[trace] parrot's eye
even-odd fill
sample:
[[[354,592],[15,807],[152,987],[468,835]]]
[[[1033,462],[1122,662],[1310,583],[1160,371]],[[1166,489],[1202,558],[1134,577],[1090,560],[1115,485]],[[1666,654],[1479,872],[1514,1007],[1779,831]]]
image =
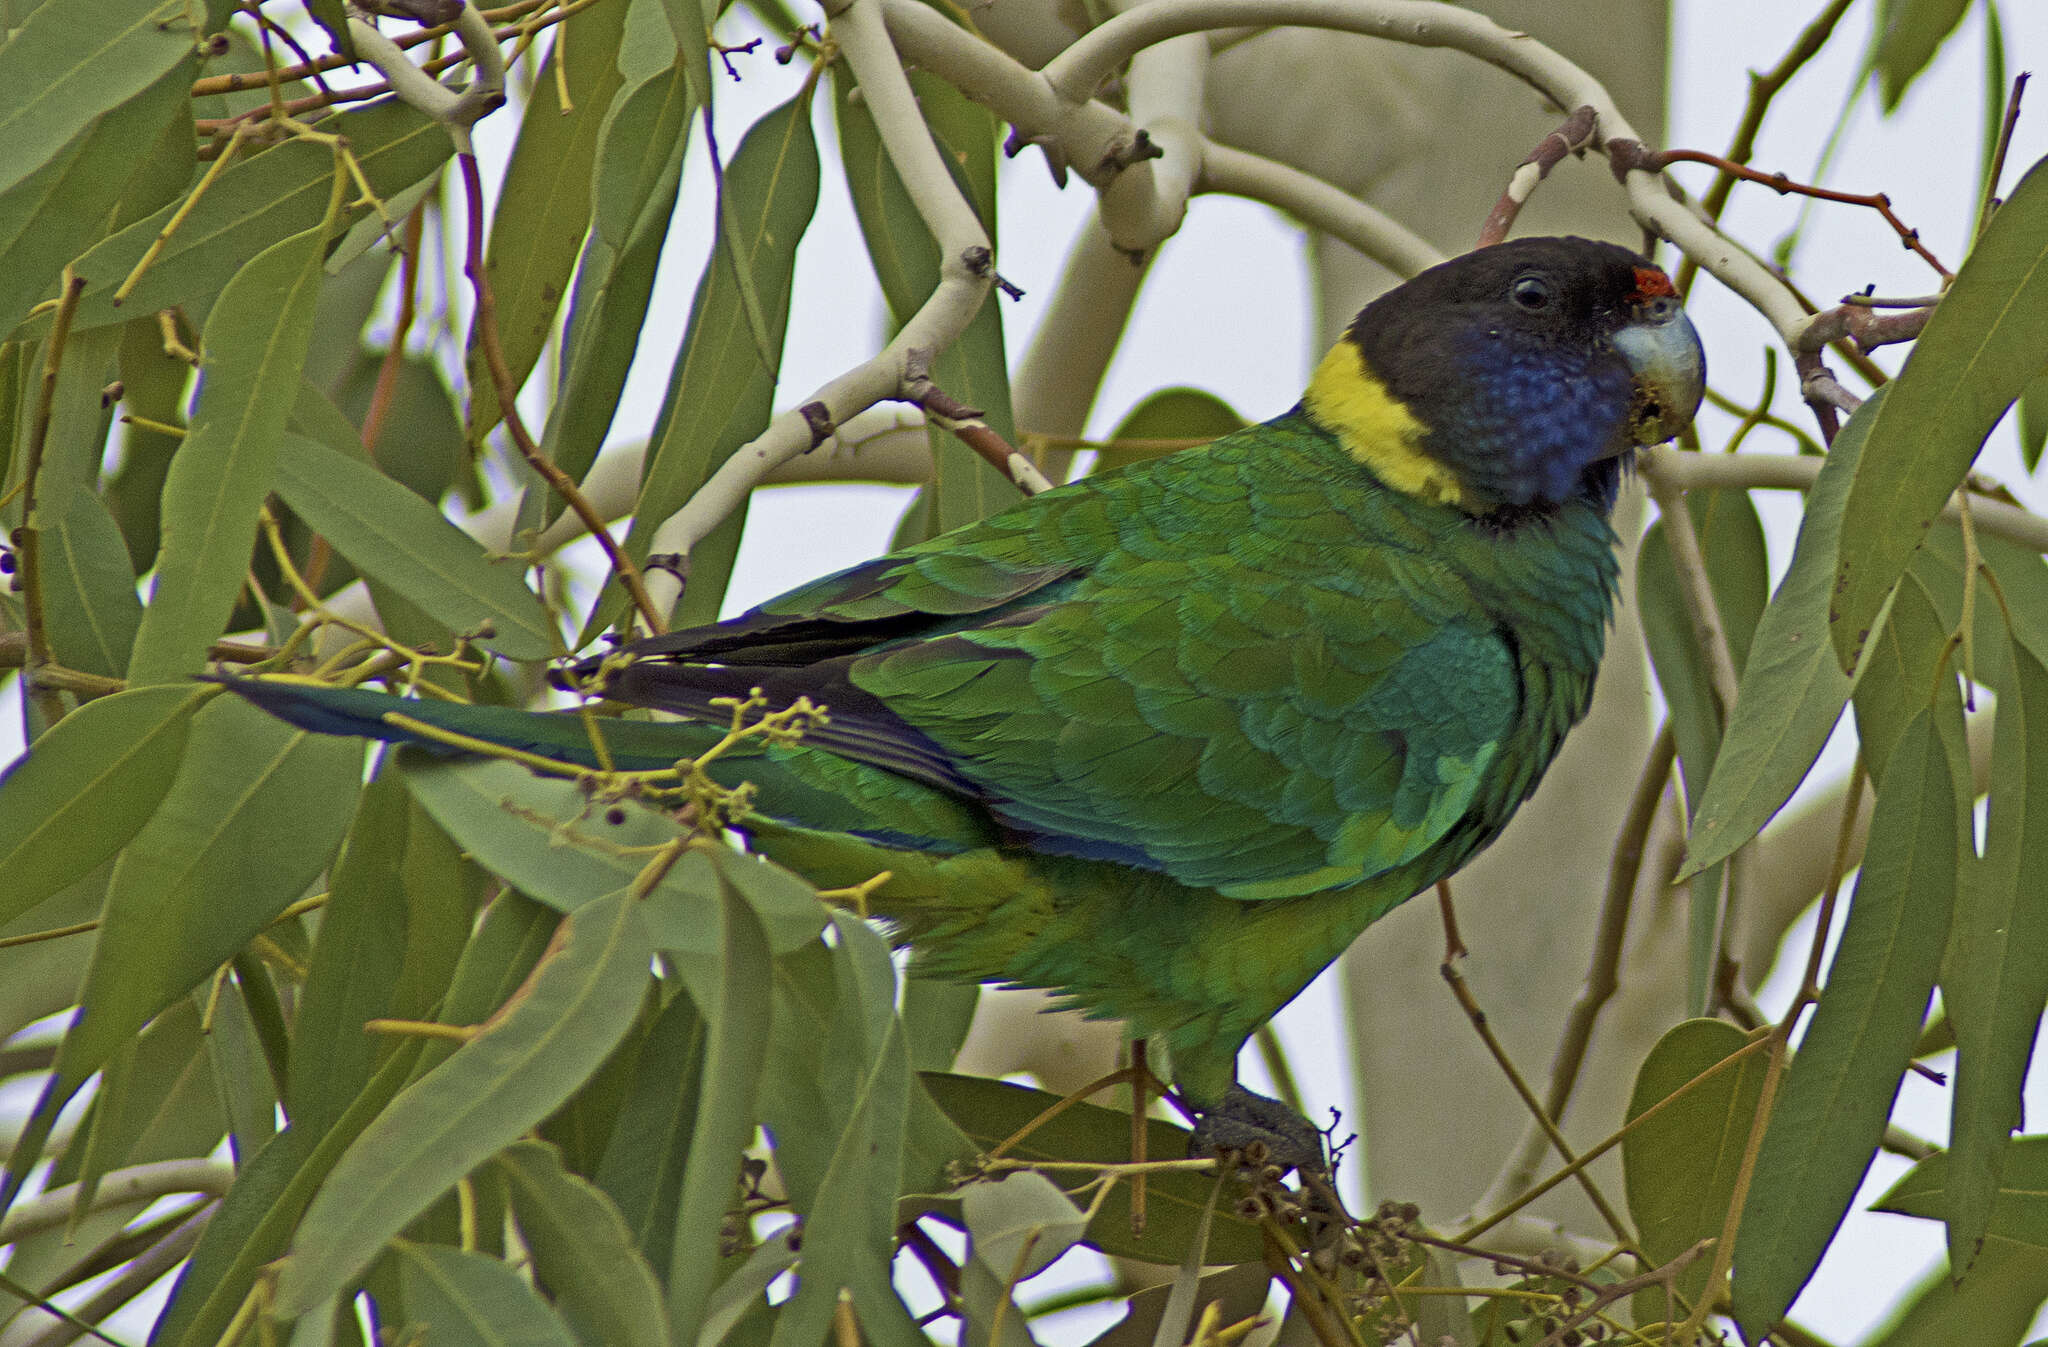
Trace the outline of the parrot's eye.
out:
[[[1552,297],[1551,285],[1540,276],[1522,276],[1514,281],[1511,288],[1511,297],[1515,304],[1526,311],[1537,312],[1549,307]]]

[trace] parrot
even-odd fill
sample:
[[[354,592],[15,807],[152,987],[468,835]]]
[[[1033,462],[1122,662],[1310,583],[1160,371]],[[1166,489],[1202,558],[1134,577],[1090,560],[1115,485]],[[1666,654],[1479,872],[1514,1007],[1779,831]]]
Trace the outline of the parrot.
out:
[[[1668,275],[1632,249],[1582,238],[1540,237],[1500,243],[1447,261],[1384,293],[1356,315],[1288,412],[1195,448],[1088,475],[975,522],[803,586],[726,621],[630,642],[556,672],[560,686],[684,719],[600,722],[619,768],[666,766],[721,739],[735,698],[810,699],[828,713],[792,743],[753,743],[716,758],[713,777],[754,787],[736,828],[754,849],[828,889],[887,875],[866,906],[926,975],[1050,990],[1059,1005],[1122,1021],[1129,1035],[1163,1047],[1170,1082],[1212,1150],[1259,1140],[1282,1164],[1319,1165],[1321,1131],[1236,1081],[1240,1048],[1376,919],[1452,874],[1501,832],[1587,710],[1615,602],[1619,567],[1611,510],[1637,450],[1681,432],[1704,393],[1705,354]],[[583,718],[236,676],[226,686],[303,729],[401,741],[420,737],[390,712],[490,742],[596,766]]]

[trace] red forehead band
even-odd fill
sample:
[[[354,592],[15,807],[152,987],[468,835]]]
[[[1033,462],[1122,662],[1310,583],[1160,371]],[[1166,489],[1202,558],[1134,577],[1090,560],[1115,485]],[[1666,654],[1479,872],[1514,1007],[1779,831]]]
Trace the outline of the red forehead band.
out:
[[[1673,283],[1667,275],[1658,268],[1633,268],[1636,285],[1636,297],[1645,299],[1663,296],[1676,296],[1677,292]]]

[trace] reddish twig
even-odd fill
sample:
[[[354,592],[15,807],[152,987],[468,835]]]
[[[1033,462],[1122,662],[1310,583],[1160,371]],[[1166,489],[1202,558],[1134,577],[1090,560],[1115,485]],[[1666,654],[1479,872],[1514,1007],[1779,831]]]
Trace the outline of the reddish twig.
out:
[[[273,76],[267,72],[244,72],[203,78],[194,81],[190,94],[195,98],[245,91],[267,86]],[[275,72],[275,78],[281,83],[310,78],[320,73],[356,64],[344,56],[334,55]],[[523,0],[499,9],[482,11],[482,18],[493,23],[522,18],[547,4],[550,0]],[[407,49],[452,33],[455,27],[450,23],[392,39],[398,46]],[[533,30],[552,25],[596,0],[583,0],[563,7],[532,25]],[[514,25],[499,31],[500,38],[511,38],[524,30],[525,25]]]
[[[1506,188],[1485,221],[1475,246],[1483,248],[1503,241],[1523,205],[1557,164],[1568,155],[1582,152],[1592,141],[1597,129],[1597,116],[1593,107],[1586,105],[1578,108],[1556,129],[1549,133],[1514,171]]]
[[[929,375],[930,352],[915,347],[906,353],[903,378],[898,397],[922,408],[930,422],[948,430],[1028,496],[1051,489],[1051,483],[1027,456],[1011,445],[982,419],[983,412],[967,405],[938,386]],[[810,423],[814,444],[822,442],[821,427],[811,408],[823,413],[822,405],[812,404],[802,410]],[[831,433],[827,425],[822,434]]]
[[[1907,226],[1892,209],[1889,197],[1884,193],[1850,193],[1797,182],[1782,172],[1764,173],[1720,155],[1698,150],[1669,149],[1643,153],[1639,166],[1654,171],[1661,171],[1672,163],[1683,162],[1699,163],[1716,169],[1726,175],[1767,186],[1782,194],[1797,194],[1835,203],[1862,206],[1875,210],[1898,234],[1904,247],[1916,253],[1946,281],[1954,276],[1920,241],[1919,232]]]

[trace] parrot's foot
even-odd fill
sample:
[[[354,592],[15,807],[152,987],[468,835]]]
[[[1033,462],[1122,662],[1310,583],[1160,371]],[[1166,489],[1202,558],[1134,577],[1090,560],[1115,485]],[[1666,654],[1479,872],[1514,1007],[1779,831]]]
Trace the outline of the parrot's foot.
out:
[[[1215,1156],[1228,1151],[1245,1152],[1256,1146],[1264,1148],[1265,1163],[1326,1177],[1329,1172],[1324,1133],[1283,1102],[1233,1085],[1217,1105],[1200,1113],[1190,1141],[1191,1156]]]

